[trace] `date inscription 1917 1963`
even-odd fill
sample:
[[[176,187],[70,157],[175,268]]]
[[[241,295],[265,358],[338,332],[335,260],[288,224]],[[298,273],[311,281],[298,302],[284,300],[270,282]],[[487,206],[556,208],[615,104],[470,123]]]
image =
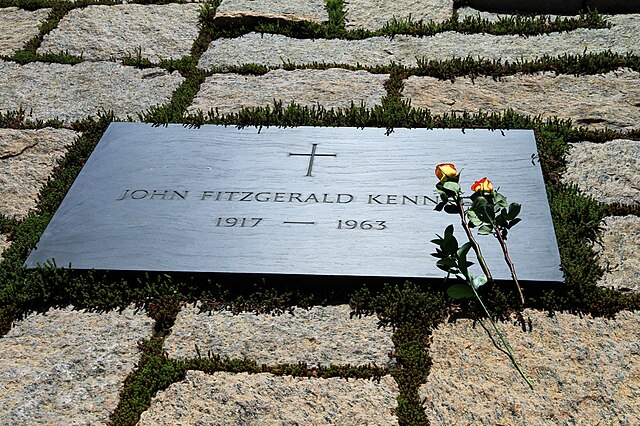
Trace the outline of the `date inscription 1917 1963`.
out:
[[[405,277],[438,277],[442,276],[428,255],[433,249],[430,240],[456,218],[434,211],[435,164],[452,161],[472,180],[488,175],[510,199],[523,205],[522,223],[510,233],[510,252],[522,280],[562,281],[558,252],[539,164],[530,161],[537,152],[532,131],[518,131],[397,129],[389,135],[382,129],[328,128],[297,128],[241,129],[212,126],[190,129],[173,124],[165,128],[136,123],[111,123],[27,261],[29,267],[53,258],[57,265],[81,269],[96,269]],[[495,278],[509,279],[509,270],[502,266],[500,249],[488,244],[485,253],[488,261],[496,260]]]

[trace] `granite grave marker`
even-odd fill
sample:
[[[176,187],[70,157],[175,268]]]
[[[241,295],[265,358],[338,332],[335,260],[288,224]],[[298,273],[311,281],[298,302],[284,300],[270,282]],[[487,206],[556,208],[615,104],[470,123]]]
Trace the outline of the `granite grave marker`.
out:
[[[509,245],[521,281],[562,281],[559,255],[533,133],[525,130],[498,131],[447,129],[396,129],[387,136],[385,129],[327,128],[245,128],[206,126],[197,129],[174,125],[159,127],[137,123],[111,123],[26,262],[30,268],[54,258],[56,265],[80,269],[397,277],[442,277],[443,273],[435,267],[433,238],[452,222],[460,240],[465,238],[457,216],[434,211],[435,164],[453,162],[462,172],[463,189],[469,194],[473,181],[487,175],[510,201],[522,203],[521,223],[510,231]],[[495,279],[511,279],[497,242],[489,236],[479,238]]]

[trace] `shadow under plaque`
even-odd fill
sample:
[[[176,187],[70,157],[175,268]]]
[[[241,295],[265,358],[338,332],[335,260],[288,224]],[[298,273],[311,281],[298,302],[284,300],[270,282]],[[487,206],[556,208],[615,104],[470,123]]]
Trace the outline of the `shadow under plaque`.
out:
[[[227,274],[248,274],[351,277],[442,278],[444,273],[435,266],[433,238],[454,223],[458,240],[465,240],[458,216],[434,211],[435,166],[439,163],[453,163],[461,171],[461,184],[468,195],[472,182],[487,175],[510,201],[522,204],[521,222],[509,231],[509,252],[522,281],[563,282],[559,254],[532,130],[495,131],[448,129],[396,129],[389,135],[379,128],[269,128],[265,129],[205,126],[196,129],[175,125],[160,127],[137,123],[111,123],[25,263],[30,268],[54,259],[56,265],[78,269],[137,271],[208,272]],[[511,280],[498,242],[489,235],[478,239],[496,280]],[[479,274],[476,264],[471,271]]]

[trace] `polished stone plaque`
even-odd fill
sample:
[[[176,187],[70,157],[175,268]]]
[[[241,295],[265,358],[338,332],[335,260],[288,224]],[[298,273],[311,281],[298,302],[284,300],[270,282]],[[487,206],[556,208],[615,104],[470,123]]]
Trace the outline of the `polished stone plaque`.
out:
[[[510,201],[522,203],[521,222],[509,233],[509,249],[521,280],[540,281],[562,281],[558,249],[532,131],[394,129],[388,136],[383,128],[245,128],[206,126],[197,129],[174,125],[159,127],[137,123],[111,123],[26,262],[30,268],[53,258],[55,265],[80,269],[397,277],[443,277],[435,265],[433,238],[453,222],[459,241],[465,238],[457,216],[434,210],[435,165],[439,163],[454,163],[462,173],[461,183],[466,193],[473,181],[488,176]],[[479,236],[479,240],[495,279],[511,279],[500,249],[493,236]]]

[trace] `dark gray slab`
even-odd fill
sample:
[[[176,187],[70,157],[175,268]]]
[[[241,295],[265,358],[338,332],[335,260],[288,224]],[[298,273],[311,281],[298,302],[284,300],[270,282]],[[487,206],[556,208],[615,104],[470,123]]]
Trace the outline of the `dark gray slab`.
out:
[[[510,251],[522,280],[562,281],[558,251],[539,164],[531,159],[537,152],[532,131],[519,131],[397,129],[388,137],[383,129],[325,128],[295,128],[241,129],[209,126],[191,130],[175,124],[167,128],[135,123],[112,123],[87,162],[26,263],[31,267],[53,257],[57,265],[83,269],[179,271],[407,277],[442,277],[429,253],[435,249],[430,241],[450,223],[456,223],[458,238],[465,238],[456,216],[435,211],[425,196],[433,197],[435,164],[450,161],[463,170],[462,183],[468,192],[473,181],[487,175],[511,201],[523,203],[522,221],[510,234]],[[491,236],[479,237],[496,279],[510,279],[498,245]]]

